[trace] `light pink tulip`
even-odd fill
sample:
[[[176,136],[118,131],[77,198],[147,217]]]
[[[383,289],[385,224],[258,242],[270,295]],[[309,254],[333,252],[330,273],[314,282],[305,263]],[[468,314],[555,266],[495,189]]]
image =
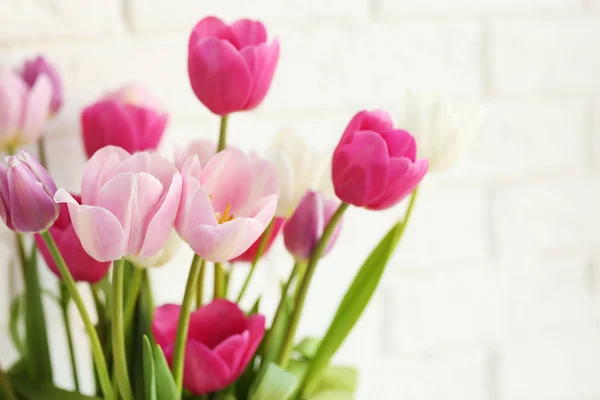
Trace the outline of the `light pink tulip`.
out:
[[[46,121],[49,117],[52,94],[52,86],[49,78],[44,74],[40,75],[31,89],[18,73],[8,69],[0,70],[0,148],[4,149],[21,147],[24,145],[36,142],[41,135]]]
[[[229,25],[215,17],[207,17],[200,21],[194,28],[190,36],[188,47],[188,71],[192,89],[200,101],[214,114],[223,115],[238,111],[250,110],[256,108],[266,96],[271,84],[279,56],[279,43],[276,39],[267,44],[267,30],[261,22],[247,19],[241,19]]]
[[[181,170],[187,161],[192,157],[197,156],[201,166],[204,167],[208,162],[217,152],[217,143],[209,140],[194,140],[182,149],[177,149],[175,152],[175,164],[178,169]]]
[[[321,237],[326,224],[339,206],[339,201],[324,199],[321,193],[314,191],[307,191],[294,213],[286,223],[283,228],[284,242],[287,249],[294,257],[299,262],[306,262],[311,256],[314,248]],[[328,253],[335,242],[341,228],[341,223],[338,223],[332,235],[327,244],[322,256]]]
[[[211,262],[225,262],[238,256],[248,249],[264,231],[275,214],[279,184],[276,171],[271,162],[247,155],[235,148],[229,148],[215,155],[202,169],[199,158],[195,156],[188,160],[182,169],[183,185],[182,197],[176,221],[176,229],[182,239],[187,242],[198,255]]]
[[[388,112],[377,110],[375,111],[362,111],[356,114],[348,125],[334,153],[332,161],[332,178],[336,194],[342,201],[357,206],[375,210],[380,210],[392,207],[413,191],[427,171],[428,163],[426,159],[416,160],[416,142],[409,132],[394,128]]]
[[[142,260],[149,260],[161,253],[170,236],[180,200],[182,184],[181,177],[174,165],[155,153],[142,152],[131,155],[120,147],[108,146],[97,151],[85,166],[81,192],[82,202],[80,206],[65,189],[59,189],[54,198],[59,203],[68,203],[70,216],[76,232],[86,252],[98,261],[107,261],[119,259],[125,256],[136,261],[136,265],[144,265]]]

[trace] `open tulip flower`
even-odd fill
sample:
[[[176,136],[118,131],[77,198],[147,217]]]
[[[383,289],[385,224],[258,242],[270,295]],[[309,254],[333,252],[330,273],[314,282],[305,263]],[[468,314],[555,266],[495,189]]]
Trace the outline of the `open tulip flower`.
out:
[[[216,17],[206,17],[194,27],[189,39],[188,52],[188,70],[191,86],[198,99],[213,113],[221,116],[238,111],[252,110],[259,105],[266,95],[270,87],[279,57],[279,43],[276,38],[268,45],[266,29],[261,22],[242,18],[229,26]]]
[[[249,248],[263,232],[274,216],[279,186],[277,175],[273,165],[268,161],[252,156],[248,156],[236,148],[229,148],[216,155],[202,168],[199,158],[195,156],[188,160],[182,169],[183,183],[182,197],[176,222],[176,229],[182,239],[187,242],[197,254],[208,261],[225,262],[237,257]]]
[[[217,152],[217,145],[215,142],[208,140],[196,140],[191,142],[183,148],[178,148],[175,152],[175,166],[181,171],[187,161],[195,156],[197,157],[201,167],[203,168],[208,162]]]
[[[183,386],[194,394],[199,395],[217,391],[225,388],[235,381],[242,373],[257,350],[265,332],[265,317],[257,314],[247,317],[237,304],[222,299],[218,299],[192,313],[185,351]],[[168,361],[172,359],[177,326],[180,315],[180,306],[170,304],[159,307],[155,310],[152,326],[152,330],[157,343],[161,346]]]
[[[334,153],[332,163],[332,176],[336,194],[342,201],[357,206],[375,210],[382,210],[393,206],[410,194],[427,172],[428,164],[426,159],[416,160],[416,142],[409,132],[394,128],[389,114],[383,111],[361,111],[353,117],[346,129]]]
[[[144,152],[131,155],[120,147],[110,146],[101,149],[89,160],[84,169],[81,194],[81,205],[63,188],[56,193],[55,200],[60,203],[67,203],[74,228],[88,254],[98,261],[111,261],[127,256],[139,265],[152,264],[152,258],[160,254],[167,243],[172,230],[181,193],[181,177],[173,164],[157,154]]]

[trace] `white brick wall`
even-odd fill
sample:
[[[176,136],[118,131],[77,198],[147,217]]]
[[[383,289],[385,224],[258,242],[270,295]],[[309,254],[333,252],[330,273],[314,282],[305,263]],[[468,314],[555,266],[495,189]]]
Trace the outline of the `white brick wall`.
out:
[[[79,139],[78,110],[107,90],[133,79],[151,88],[170,112],[171,120],[163,146],[165,154],[194,137],[215,138],[219,122],[194,99],[186,74],[185,48],[190,27],[203,16],[214,13],[226,19],[249,16],[266,20],[270,35],[279,37],[282,44],[281,60],[271,92],[258,112],[232,116],[229,137],[243,148],[264,150],[280,126],[293,126],[315,147],[331,150],[352,114],[360,108],[384,107],[396,115],[404,88],[440,89],[458,97],[479,99],[488,109],[488,118],[468,157],[454,170],[443,176],[426,177],[412,223],[383,280],[383,284],[356,330],[339,352],[338,360],[362,367],[359,399],[530,400],[593,400],[600,397],[600,241],[597,229],[600,224],[600,2],[595,0],[219,0],[104,0],[5,0],[0,9],[0,64],[13,65],[40,52],[57,64],[65,79],[67,107],[49,129],[50,167],[60,185],[76,190],[84,158]],[[380,214],[351,209],[337,246],[318,269],[300,333],[316,335],[322,332],[366,252],[402,212],[403,206]],[[190,254],[183,250],[170,266],[154,272],[158,302],[180,301]],[[274,307],[273,275],[284,273],[291,263],[279,243],[268,259],[250,293],[267,290],[266,313]],[[3,266],[0,278],[0,325],[6,324],[8,297],[20,287],[11,283],[8,264]],[[0,335],[0,361],[7,364],[15,355],[5,335]],[[0,254],[11,253],[10,235],[0,229]],[[57,360],[64,358],[64,345],[57,340],[54,355]],[[53,288],[54,282],[45,273],[44,284]],[[59,337],[61,327],[52,326],[53,337]],[[57,380],[68,386],[68,373]]]

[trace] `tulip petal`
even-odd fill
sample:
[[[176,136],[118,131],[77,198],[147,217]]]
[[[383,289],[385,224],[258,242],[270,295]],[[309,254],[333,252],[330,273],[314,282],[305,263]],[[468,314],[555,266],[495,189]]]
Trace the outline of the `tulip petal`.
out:
[[[346,128],[340,141],[340,146],[352,142],[355,133],[359,131],[372,131],[380,133],[388,131],[393,129],[393,123],[390,115],[386,112],[382,110],[377,110],[369,111],[363,110],[354,116]]]
[[[125,109],[126,105],[115,100],[103,100],[84,109],[81,115],[81,123],[84,146],[88,157],[92,157],[98,150],[109,145],[117,146],[129,152],[133,152],[138,150],[138,128],[134,123]]]
[[[241,334],[233,335],[229,337],[213,349],[214,353],[222,359],[229,368],[230,371],[235,374],[239,369],[247,348],[249,336],[249,331],[245,331]],[[237,378],[237,376],[232,376],[233,380]]]
[[[50,176],[47,170],[32,156],[27,152],[22,150],[18,153],[17,157],[25,163],[38,181],[40,181],[47,193],[51,196],[53,196],[57,190],[56,185],[54,181]]]
[[[324,199],[324,223],[327,224],[339,206],[339,202],[337,200],[329,199]],[[325,256],[331,249],[335,243],[340,232],[342,227],[343,220],[340,220],[337,224],[323,252],[322,256]]]
[[[267,32],[265,26],[259,21],[247,19],[240,19],[233,23],[230,28],[236,40],[235,45],[240,51],[248,46],[257,46],[267,41]]]
[[[276,38],[269,46],[265,43],[257,46],[252,46],[244,48],[240,53],[250,71],[252,78],[252,86],[250,90],[250,95],[244,108],[246,110],[251,110],[257,107],[265,97],[271,85],[279,58],[279,43]]]
[[[81,198],[83,203],[87,205],[97,205],[100,190],[104,183],[114,176],[121,162],[130,156],[128,152],[121,148],[116,146],[106,146],[96,152],[85,165],[83,173]]]
[[[264,160],[251,155],[248,159],[250,172],[253,179],[249,188],[249,192],[246,198],[245,204],[240,207],[235,209],[235,215],[243,217],[249,216],[253,216],[253,211],[262,209],[264,206],[257,207],[257,202],[264,197],[277,194],[279,190],[279,177],[274,166],[270,161]]]
[[[233,43],[235,39],[228,25],[218,18],[213,16],[208,16],[197,23],[193,29],[188,42],[188,51],[191,51],[198,41],[203,38],[212,37],[229,40]]]
[[[399,202],[414,190],[426,173],[428,168],[428,164],[427,160],[422,159],[412,163],[407,159],[402,158],[400,159],[391,159],[390,162],[388,181],[384,190],[372,201],[366,207],[375,210],[382,210],[393,206]]]
[[[0,73],[0,143],[11,140],[12,136],[16,134],[19,128],[24,111],[27,94],[27,85],[21,80],[17,74],[9,70],[2,70]]]
[[[181,172],[185,164],[192,156],[197,156],[199,162],[202,167],[206,165],[211,158],[216,154],[217,144],[210,140],[196,140],[189,143],[185,148],[175,150],[175,165]]]
[[[8,185],[8,170],[4,164],[0,164],[0,216],[10,230],[15,230],[11,220],[9,212],[10,202],[10,197]]]
[[[401,157],[408,158],[412,162],[414,162],[416,157],[416,143],[410,132],[403,130],[393,130],[381,133],[381,135],[384,139],[387,145],[390,158],[395,157]]]
[[[185,241],[189,242],[190,238],[194,238],[190,234],[190,229],[196,226],[203,225],[215,226],[218,225],[213,208],[210,197],[196,179],[189,177],[183,177],[184,181],[180,206],[175,224],[178,232]]]
[[[136,146],[135,151],[156,150],[162,137],[168,121],[168,117],[167,114],[162,114],[153,109],[127,104],[125,107],[130,117],[132,123],[136,128],[138,134],[136,137]]]
[[[48,76],[42,73],[38,78],[29,93],[24,112],[21,130],[21,134],[25,143],[32,143],[36,141],[42,133],[44,125],[50,114],[50,104],[52,97],[52,85]]]
[[[128,254],[139,254],[148,226],[148,221],[155,207],[162,195],[163,187],[159,180],[148,173],[142,172],[138,173],[122,172],[112,178],[102,187],[99,197],[99,206],[108,210],[118,219],[126,235]]]
[[[122,172],[131,172],[136,174],[143,172],[149,173],[160,181],[164,188],[170,187],[173,179],[173,175],[177,173],[177,170],[173,164],[157,153],[145,152],[140,152],[132,155],[124,160],[115,173],[115,175]]]
[[[55,195],[54,198],[57,203],[68,203],[69,211],[74,228],[78,236],[85,251],[93,258],[98,261],[110,261],[119,259],[126,254],[126,238],[125,233],[118,219],[109,211],[103,208],[85,205],[79,205],[71,195],[63,189],[59,189]]]
[[[285,218],[276,217],[274,219],[273,226],[266,244],[263,250],[261,257],[266,255],[269,251],[272,245],[279,234],[285,222]],[[252,262],[254,259],[256,254],[265,234],[264,232],[246,251],[239,256],[231,260],[231,262]]]
[[[103,279],[107,274],[111,264],[110,262],[98,262],[90,257],[84,249],[75,231],[74,227],[71,225],[63,232],[52,229],[50,230],[65,261],[74,279],[77,281],[96,283]],[[58,271],[55,265],[56,272]],[[56,274],[60,277],[59,273]]]
[[[172,304],[165,304],[155,309],[152,321],[152,333],[157,344],[162,348],[166,348],[171,344],[175,342],[181,308],[180,305]]]
[[[186,345],[184,363],[184,387],[193,393],[198,395],[217,391],[226,387],[233,382],[231,371],[224,361],[216,354],[203,344],[195,340],[188,340]]]
[[[224,299],[215,299],[214,301],[193,312],[191,316],[188,337],[196,341],[203,343],[211,349],[215,349],[221,343],[231,336],[242,333],[246,328],[246,318],[243,312],[237,304]]]
[[[172,176],[172,182],[166,195],[156,211],[153,211],[153,216],[148,225],[142,247],[139,256],[145,258],[151,257],[161,251],[167,241],[172,230],[174,221],[177,213],[181,196],[182,186],[181,174],[177,173]]]
[[[284,239],[285,245],[289,252],[299,261],[304,262],[310,257],[315,246],[322,234],[324,227],[324,203],[321,194],[313,191],[308,191],[304,196],[294,213],[284,227]]]
[[[255,314],[247,318],[246,323],[249,334],[249,336],[245,354],[242,359],[238,371],[233,371],[237,375],[241,374],[256,352],[261,343],[265,333],[265,317],[259,314]]]
[[[213,37],[199,40],[190,50],[188,60],[188,71],[192,88],[199,100],[212,112],[218,115],[224,115],[244,109],[250,94],[252,82],[251,74],[241,55],[230,42]]]

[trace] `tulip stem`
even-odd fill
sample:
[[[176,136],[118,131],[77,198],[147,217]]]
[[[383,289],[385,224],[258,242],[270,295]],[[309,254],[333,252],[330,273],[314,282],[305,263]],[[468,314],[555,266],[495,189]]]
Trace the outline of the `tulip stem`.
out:
[[[213,299],[222,298],[224,294],[225,286],[225,279],[223,267],[221,263],[214,263],[214,278],[213,295]]]
[[[331,217],[324,229],[323,234],[313,249],[311,257],[307,266],[306,271],[300,285],[295,301],[295,305],[291,315],[290,320],[278,358],[277,362],[281,367],[286,368],[290,357],[295,335],[311,280],[319,260],[323,253],[335,228],[346,210],[350,205],[342,202],[335,212]]]
[[[131,391],[131,385],[128,372],[124,335],[123,297],[124,265],[124,258],[113,262],[112,285],[112,339],[113,357],[115,369],[115,374],[118,388],[123,400],[133,400],[133,395]]]
[[[39,160],[41,165],[46,169],[48,169],[47,158],[45,147],[45,141],[44,136],[40,137],[40,138],[37,143],[38,153]]]
[[[115,396],[111,384],[106,362],[96,330],[87,311],[83,300],[78,290],[75,282],[65,262],[52,237],[48,231],[43,231],[41,235],[45,242],[59,270],[61,276],[70,295],[77,307],[80,314],[90,341],[94,360],[100,381],[102,391],[106,400],[114,400]]]
[[[15,394],[12,389],[10,382],[7,376],[0,366],[0,394],[3,394],[3,398],[7,400],[17,400],[17,398]]]
[[[72,372],[72,376],[75,388],[77,393],[81,392],[80,391],[80,387],[77,370],[78,370],[77,365],[73,343],[73,340],[71,328],[70,318],[68,310],[70,302],[70,295],[63,281],[59,282],[60,288],[60,297],[61,309],[67,341]]]
[[[261,370],[263,370],[273,358],[275,354],[269,354],[269,347],[273,334],[273,330],[277,327],[284,315],[284,311],[287,300],[287,293],[288,293],[292,283],[302,267],[302,264],[296,262],[290,274],[289,278],[282,289],[280,301],[279,303],[270,328],[265,337],[263,347],[265,350],[264,359],[261,363]]]
[[[201,265],[203,261],[199,255],[195,254],[193,258],[188,276],[184,297],[181,307],[176,338],[172,364],[172,371],[178,393],[182,393],[185,348],[190,320],[190,313],[192,301],[194,296]]]
[[[237,303],[240,303],[247,288],[250,282],[256,268],[258,262],[263,253],[266,246],[268,242],[274,227],[274,219],[272,219],[263,234],[260,240],[259,245],[252,261],[251,265],[250,270],[247,276],[240,292],[237,299]]]
[[[205,267],[206,262],[203,258],[200,265],[199,275],[197,281],[196,304],[196,308],[200,308],[202,306],[204,293],[204,289]]]
[[[227,133],[228,115],[226,114],[221,117],[219,139],[217,151],[219,152],[225,149],[226,145],[227,137]]]

